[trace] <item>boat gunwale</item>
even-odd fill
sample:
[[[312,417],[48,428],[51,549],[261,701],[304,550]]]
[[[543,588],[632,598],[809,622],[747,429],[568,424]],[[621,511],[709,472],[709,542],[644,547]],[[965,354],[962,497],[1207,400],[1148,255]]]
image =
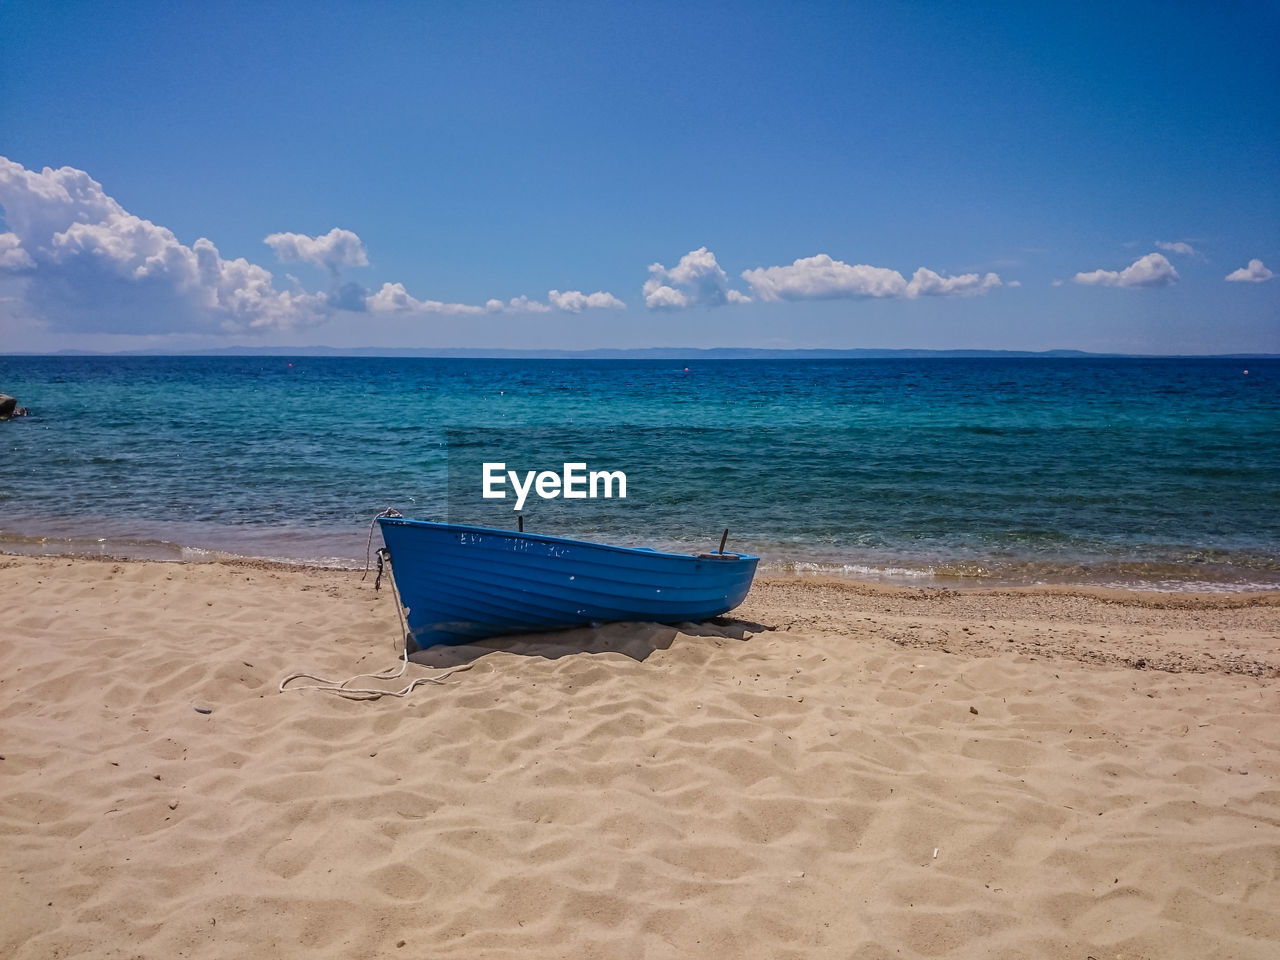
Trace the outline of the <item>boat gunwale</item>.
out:
[[[514,540],[520,539],[533,540],[554,545],[569,545],[649,557],[657,557],[696,562],[732,563],[736,561],[759,561],[759,556],[748,554],[718,555],[713,553],[701,554],[685,554],[639,547],[631,547],[530,532],[407,518],[381,516],[376,519],[380,525],[389,525],[502,536]]]

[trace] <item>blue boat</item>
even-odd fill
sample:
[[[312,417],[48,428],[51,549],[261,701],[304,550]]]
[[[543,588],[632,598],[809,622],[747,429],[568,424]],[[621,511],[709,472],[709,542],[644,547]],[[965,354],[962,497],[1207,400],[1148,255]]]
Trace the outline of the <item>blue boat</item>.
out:
[[[485,637],[568,628],[611,621],[696,622],[720,615],[742,603],[750,587],[759,557],[719,552],[694,556],[490,528],[381,516],[378,521],[401,602],[406,609],[409,633],[419,648],[442,643],[455,644]]]

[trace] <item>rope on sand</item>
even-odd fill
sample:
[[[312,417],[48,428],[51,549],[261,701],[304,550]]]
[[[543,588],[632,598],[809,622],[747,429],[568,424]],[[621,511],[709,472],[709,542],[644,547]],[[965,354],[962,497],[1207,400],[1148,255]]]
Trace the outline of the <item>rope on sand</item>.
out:
[[[375,700],[384,697],[405,697],[421,684],[442,684],[451,676],[471,669],[475,664],[469,663],[432,677],[417,677],[401,690],[392,691],[368,687],[349,687],[348,684],[360,679],[370,679],[386,681],[400,679],[403,675],[408,662],[406,658],[395,673],[364,674],[355,676],[343,681],[336,681],[305,673],[292,674],[280,681],[279,690],[284,693],[287,684],[296,679],[312,679],[317,683],[291,687],[292,690],[319,690],[352,700]]]
[[[403,678],[409,662],[409,633],[395,579],[392,575],[390,582],[401,629],[400,666],[395,672],[384,672],[357,675],[341,681],[334,680],[307,673],[295,673],[281,679],[278,688],[282,693],[293,680],[307,679],[317,681],[316,683],[290,687],[294,690],[319,690],[352,700],[375,700],[384,697],[405,697],[421,684],[442,684],[451,676],[471,669],[475,663],[468,663],[433,676],[418,677],[401,689],[393,691],[370,687],[352,687],[347,685],[359,680],[393,681]],[[374,590],[380,586],[384,565],[390,565],[390,554],[384,547],[378,551],[378,572]],[[377,516],[401,516],[398,512],[390,509]],[[369,550],[367,545],[365,577],[369,568]],[[369,541],[371,547],[373,525],[371,522]]]

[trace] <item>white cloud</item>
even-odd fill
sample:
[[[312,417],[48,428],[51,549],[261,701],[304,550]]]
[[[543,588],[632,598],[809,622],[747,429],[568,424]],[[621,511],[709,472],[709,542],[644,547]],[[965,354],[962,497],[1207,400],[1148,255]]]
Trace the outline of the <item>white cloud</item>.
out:
[[[232,333],[290,329],[317,323],[342,310],[451,316],[486,313],[544,313],[557,309],[575,313],[594,308],[624,309],[622,302],[608,292],[549,291],[550,304],[520,296],[505,302],[492,299],[483,306],[414,298],[401,283],[385,283],[374,293],[355,283],[339,283],[342,268],[368,265],[367,253],[357,234],[337,227],[316,238],[294,233],[273,233],[264,240],[283,262],[308,262],[328,270],[334,282],[327,293],[308,293],[292,275],[279,290],[270,270],[241,258],[224,259],[211,241],[202,237],[187,247],[168,229],[123,210],[86,172],[69,167],[34,172],[0,156],[0,207],[9,232],[0,233],[0,270],[18,273],[19,310],[53,331],[157,334],[179,332]]]
[[[408,294],[403,284],[386,282],[379,291],[366,297],[365,304],[368,311],[376,313],[413,313],[451,315],[481,314],[487,311],[485,307],[465,304],[444,302],[433,300],[419,300]],[[489,301],[498,304],[500,309],[505,309],[500,301]]]
[[[1170,285],[1178,281],[1179,275],[1170,262],[1160,253],[1149,253],[1121,271],[1096,270],[1088,273],[1077,273],[1073,278],[1075,283],[1085,285],[1129,287],[1158,287]]]
[[[1248,282],[1259,283],[1271,280],[1275,276],[1274,272],[1265,266],[1261,260],[1256,258],[1250,260],[1247,266],[1236,270],[1226,276],[1225,280],[1229,282]]]
[[[913,298],[919,296],[948,296],[977,294],[1002,285],[1000,278],[994,273],[988,273],[981,277],[976,273],[972,273],[949,277],[944,277],[921,266],[916,271],[907,287],[906,296]]]
[[[654,285],[647,281],[643,289],[646,305],[652,309],[661,309],[672,310],[681,309],[691,306],[694,302],[689,296],[667,285]]]
[[[825,254],[798,259],[788,266],[775,266],[745,270],[742,275],[758,298],[767,301],[853,298],[857,297],[900,297],[906,295],[907,283],[901,274],[894,270],[860,264],[852,265],[836,260]]]
[[[70,167],[32,171],[0,156],[0,201],[6,222],[17,242],[5,241],[6,257],[14,257],[27,271],[22,295],[24,309],[56,331],[131,333],[157,333],[177,330],[227,332],[290,328],[315,322],[327,314],[325,297],[296,289],[285,291],[274,289],[272,273],[243,259],[225,260],[211,241],[201,238],[189,247],[179,242],[170,230],[123,210],[86,172]],[[13,251],[25,253],[23,261]]]
[[[549,304],[522,296],[505,301],[495,298],[487,300],[483,306],[416,299],[407,292],[402,283],[383,283],[380,290],[365,297],[364,308],[373,313],[411,313],[453,315],[463,315],[485,313],[546,313],[556,310],[578,313],[585,309],[609,308],[625,310],[625,304],[610,293],[599,291],[588,295],[577,291],[548,291]]]
[[[334,227],[326,234],[314,237],[296,233],[275,233],[265,237],[264,242],[272,248],[281,262],[307,262],[326,269],[336,278],[343,267],[367,266],[369,262],[366,251],[360,239],[354,232]]]
[[[750,302],[750,298],[740,292],[729,289],[727,276],[716,260],[715,255],[704,246],[685,254],[675,267],[668,270],[664,265],[655,262],[649,266],[649,276],[642,289],[646,304],[651,309],[675,310],[696,306],[716,307],[730,303],[737,304]]]
[[[915,298],[921,296],[948,296],[980,294],[1003,284],[996,273],[981,275],[975,273],[946,277],[924,267],[917,268],[910,283],[896,270],[862,264],[851,265],[823,254],[799,259],[789,265],[745,270],[742,275],[758,298],[763,301],[868,298]]]
[[[18,236],[13,232],[0,233],[0,269],[13,270],[20,270],[33,268],[36,264],[22,247]]]
[[[589,294],[585,294],[580,291],[560,291],[552,289],[548,293],[548,302],[557,309],[572,313],[579,313],[586,309],[625,309],[625,304],[611,293],[600,291]]]
[[[1199,252],[1194,249],[1190,244],[1184,241],[1169,242],[1165,241],[1156,241],[1154,245],[1163,250],[1188,256],[1198,256]]]
[[[485,302],[485,311],[492,313],[501,312],[524,313],[549,313],[553,308],[547,304],[531,299],[526,296],[522,295],[504,303],[498,299],[491,299]]]

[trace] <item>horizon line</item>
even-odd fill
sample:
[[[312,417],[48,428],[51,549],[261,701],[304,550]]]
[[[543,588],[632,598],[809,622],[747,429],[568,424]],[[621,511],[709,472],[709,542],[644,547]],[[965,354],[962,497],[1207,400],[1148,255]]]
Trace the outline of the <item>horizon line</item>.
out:
[[[54,351],[0,351],[0,357],[82,357],[286,357],[297,356],[363,358],[484,359],[637,359],[668,360],[685,359],[754,360],[787,359],[914,359],[937,358],[1150,359],[1280,359],[1280,353],[1244,352],[1214,354],[1163,354],[1086,351],[1068,348],[1033,350],[966,348],[933,349],[919,348],[841,348],[663,347],[570,349],[549,348],[409,347],[333,347],[325,345],[259,346],[238,345],[227,347],[174,350],[165,349],[105,350],[66,349]]]

